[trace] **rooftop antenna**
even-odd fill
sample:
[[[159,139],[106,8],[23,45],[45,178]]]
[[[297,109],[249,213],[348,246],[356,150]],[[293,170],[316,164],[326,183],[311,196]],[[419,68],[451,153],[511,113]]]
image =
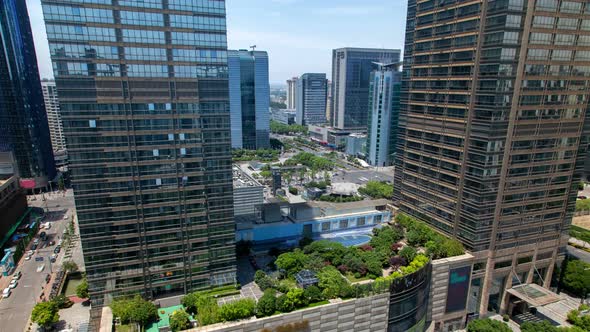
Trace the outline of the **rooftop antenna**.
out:
[[[257,46],[256,45],[252,45],[249,47],[253,50],[251,51],[255,51],[255,50]]]

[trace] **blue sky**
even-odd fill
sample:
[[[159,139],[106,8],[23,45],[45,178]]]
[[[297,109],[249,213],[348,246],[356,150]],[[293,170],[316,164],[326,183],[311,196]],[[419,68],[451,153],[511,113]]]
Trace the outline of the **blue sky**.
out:
[[[227,0],[228,47],[232,49],[244,49],[257,44],[257,49],[268,51],[270,60],[270,83],[284,83],[286,79],[308,72],[325,72],[330,78],[331,72],[331,50],[340,47],[356,47],[403,48],[405,21],[407,0],[235,0]],[[51,66],[40,4],[40,0],[27,0],[36,47],[41,77],[51,77]]]

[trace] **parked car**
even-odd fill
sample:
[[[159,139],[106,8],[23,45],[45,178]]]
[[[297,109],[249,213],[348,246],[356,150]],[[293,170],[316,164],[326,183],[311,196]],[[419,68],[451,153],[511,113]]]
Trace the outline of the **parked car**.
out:
[[[8,287],[13,289],[17,287],[18,283],[18,281],[13,279],[10,283],[9,285],[10,286]]]
[[[42,232],[38,235],[40,235],[41,240],[46,241],[47,237],[46,232]]]
[[[60,252],[61,248],[60,246],[56,246],[54,250],[54,254],[58,254]]]
[[[39,244],[39,238],[35,238],[33,242],[36,246],[37,245]]]
[[[580,199],[584,200],[587,199],[587,196],[581,195],[576,197],[579,199]]]
[[[51,275],[49,274],[47,274],[45,278],[46,283],[48,283],[51,279]]]
[[[20,271],[16,272],[15,272],[12,278],[14,280],[19,280],[21,278],[22,274],[22,272]]]
[[[36,250],[38,246],[37,244],[33,244],[31,247],[31,250]]]
[[[50,241],[49,244],[49,246],[51,246],[55,245],[55,241]]]
[[[51,255],[50,260],[51,263],[55,263],[57,257],[57,253],[56,255],[55,253]]]
[[[25,261],[27,261],[31,259],[32,255],[29,255],[25,256]]]
[[[7,298],[9,297],[11,293],[11,289],[8,287],[4,289],[2,293],[2,298]]]

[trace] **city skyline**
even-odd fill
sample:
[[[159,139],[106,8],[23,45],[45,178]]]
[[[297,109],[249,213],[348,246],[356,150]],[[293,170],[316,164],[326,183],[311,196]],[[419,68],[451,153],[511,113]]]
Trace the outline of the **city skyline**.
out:
[[[331,74],[331,58],[333,49],[345,47],[380,48],[403,48],[403,34],[392,34],[388,31],[403,31],[405,24],[405,15],[407,0],[397,1],[390,3],[379,0],[370,0],[359,4],[351,0],[314,2],[310,0],[270,0],[253,0],[248,2],[238,1],[230,1],[226,4],[228,15],[228,49],[248,49],[252,44],[267,51],[269,55],[270,85],[286,85],[286,80],[306,72],[326,73],[329,78]],[[45,28],[43,21],[40,0],[27,1],[41,78],[53,78]],[[359,24],[350,24],[350,19],[354,19]]]

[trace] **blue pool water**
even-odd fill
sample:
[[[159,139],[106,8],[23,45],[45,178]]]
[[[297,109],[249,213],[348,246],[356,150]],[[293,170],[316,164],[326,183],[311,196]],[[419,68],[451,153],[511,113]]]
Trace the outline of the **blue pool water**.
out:
[[[369,242],[370,240],[370,236],[366,235],[345,235],[343,236],[339,236],[331,238],[326,238],[326,240],[338,242],[342,244],[347,247],[353,246],[357,246],[365,244]]]

